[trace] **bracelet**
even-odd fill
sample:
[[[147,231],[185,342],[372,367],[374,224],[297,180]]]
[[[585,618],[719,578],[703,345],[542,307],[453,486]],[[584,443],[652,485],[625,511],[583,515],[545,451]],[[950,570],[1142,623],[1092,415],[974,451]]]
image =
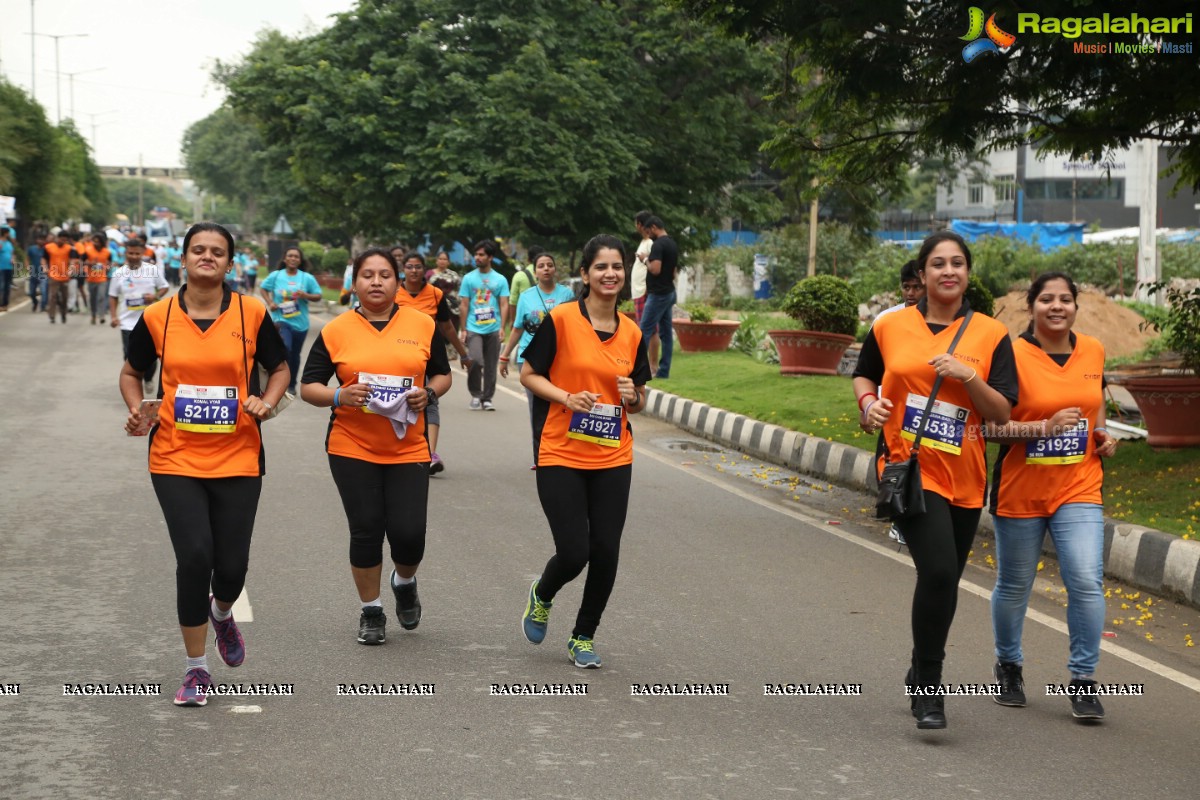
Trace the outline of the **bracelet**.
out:
[[[862,412],[861,417],[863,421],[866,421],[870,409],[873,404],[879,399],[877,397],[876,400],[872,400],[866,407]]]
[[[1099,426],[1101,427],[1097,427],[1093,430],[1096,432],[1103,431],[1107,433],[1108,429],[1103,426]]]
[[[341,388],[340,387],[336,389],[335,388],[335,392],[333,400],[333,407],[335,408],[340,406],[340,402],[339,400]]]
[[[261,401],[265,407],[269,410],[273,410],[274,406],[270,403],[266,401],[264,399]]]
[[[504,356],[500,356],[498,360],[501,362],[507,362],[510,360],[509,358]]]
[[[977,374],[976,370],[972,367],[972,376],[961,383],[965,386],[976,378]]]
[[[878,399],[878,396],[873,393],[869,392],[865,393],[858,398],[857,402],[861,413],[863,410],[863,402],[865,398],[869,397],[873,398]]]

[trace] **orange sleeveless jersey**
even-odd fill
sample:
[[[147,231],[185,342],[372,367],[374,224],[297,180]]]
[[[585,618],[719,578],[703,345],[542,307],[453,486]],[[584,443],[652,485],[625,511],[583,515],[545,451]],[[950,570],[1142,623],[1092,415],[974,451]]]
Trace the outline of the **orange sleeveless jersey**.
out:
[[[89,241],[84,247],[84,255],[88,265],[87,274],[87,283],[104,283],[107,279],[107,270],[110,260],[110,251],[107,247],[98,249]]]
[[[402,307],[408,307],[429,315],[432,318],[436,318],[437,309],[443,298],[442,290],[426,283],[420,292],[414,297],[402,285],[395,297],[395,302]]]
[[[153,473],[208,478],[260,476],[261,436],[257,421],[244,412],[249,370],[253,368],[256,349],[255,337],[267,312],[263,304],[234,293],[229,307],[216,318],[207,331],[202,331],[181,307],[174,297],[151,305],[144,313],[144,318],[162,365],[163,400],[150,446],[149,471]],[[205,432],[219,426],[203,424],[202,419],[192,422],[176,400],[188,403],[177,394],[181,385],[231,388],[236,393],[236,425],[231,433]]]
[[[602,427],[612,423],[610,430],[589,430],[576,413],[559,403],[550,403],[541,437],[538,460],[538,466],[565,466],[581,469],[601,469],[632,464],[632,433],[617,391],[617,376],[631,377],[642,333],[635,322],[619,314],[618,330],[606,342],[601,342],[591,323],[581,312],[577,301],[556,306],[542,323],[551,322],[555,325],[556,352],[547,377],[556,386],[572,394],[587,390],[600,395],[598,402],[614,415],[607,417],[597,413],[588,421]],[[618,442],[616,446],[601,445],[597,440]]]
[[[359,382],[359,373],[411,378],[413,387],[423,387],[434,329],[433,318],[412,308],[400,307],[382,330],[378,330],[359,313],[351,312],[340,315],[324,327],[321,334],[342,388]],[[425,435],[424,411],[420,412],[416,422],[408,426],[403,439],[398,439],[389,419],[383,416],[364,412],[361,408],[343,406],[333,409],[333,419],[327,439],[327,451],[331,454],[381,464],[430,462],[430,451]]]
[[[1013,409],[1012,422],[1028,422],[1048,419],[1063,408],[1077,406],[1082,410],[1080,428],[1065,435],[1005,445],[994,471],[992,511],[1002,516],[1018,518],[1050,517],[1063,503],[1102,503],[1103,470],[1100,457],[1096,454],[1093,434],[1104,418],[1103,374],[1105,358],[1104,346],[1093,337],[1077,334],[1075,346],[1066,364],[1060,367],[1038,346],[1020,337],[1013,345],[1019,380],[1021,403]]]
[[[918,306],[911,306],[878,319],[873,329],[885,366],[881,395],[893,403],[891,416],[882,429],[887,449],[886,461],[907,461],[918,422],[937,376],[927,361],[946,351],[962,324],[963,316],[936,335],[930,331]],[[966,386],[956,379],[944,380],[919,450],[923,487],[946,498],[953,506],[981,508],[985,498],[986,460],[981,418],[971,403]],[[1008,334],[1005,325],[976,311],[953,356],[977,371],[977,380],[988,381],[994,349]],[[886,459],[880,458],[876,468],[881,472]]]

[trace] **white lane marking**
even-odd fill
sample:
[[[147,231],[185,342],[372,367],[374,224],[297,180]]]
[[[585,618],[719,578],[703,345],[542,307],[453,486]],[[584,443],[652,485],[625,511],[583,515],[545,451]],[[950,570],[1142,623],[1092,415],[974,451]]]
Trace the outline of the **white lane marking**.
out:
[[[241,594],[234,603],[232,608],[235,620],[239,623],[253,621],[253,615],[251,606],[249,600],[247,590],[244,588]]]
[[[665,456],[635,443],[636,452],[687,473],[757,505],[803,522],[835,536],[915,569],[910,558],[901,555],[892,548],[852,535],[809,515],[789,508],[781,507],[697,470],[686,469]],[[1200,680],[1180,671],[1159,663],[1114,643],[1102,640],[1101,647],[1103,651],[1200,694]],[[1042,612],[1030,609],[1027,613],[1028,618],[1064,635],[1069,635],[1066,624]],[[985,600],[991,599],[991,591],[964,579],[960,584],[965,590]]]
[[[262,713],[262,707],[257,705],[248,705],[246,706],[231,706],[226,713],[236,713],[240,714],[245,713]]]

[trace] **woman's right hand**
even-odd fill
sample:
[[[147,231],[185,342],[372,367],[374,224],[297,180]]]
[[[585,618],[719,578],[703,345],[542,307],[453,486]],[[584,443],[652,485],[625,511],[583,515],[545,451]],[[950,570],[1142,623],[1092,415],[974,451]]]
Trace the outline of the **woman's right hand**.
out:
[[[1047,421],[1046,431],[1047,435],[1059,436],[1063,431],[1077,426],[1081,418],[1081,409],[1078,407],[1070,407],[1059,410]]]
[[[371,394],[371,390],[369,385],[361,383],[356,383],[342,388],[338,397],[338,406],[365,406]]]
[[[878,431],[890,418],[894,404],[890,399],[884,398],[880,398],[872,402],[868,407],[865,421],[872,431]]]

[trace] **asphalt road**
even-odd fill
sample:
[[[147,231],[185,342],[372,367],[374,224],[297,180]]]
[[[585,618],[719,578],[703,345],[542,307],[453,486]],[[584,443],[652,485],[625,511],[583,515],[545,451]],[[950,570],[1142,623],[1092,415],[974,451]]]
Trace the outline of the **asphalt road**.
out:
[[[298,402],[264,428],[268,463],[242,611],[248,658],[232,671],[209,648],[215,681],[294,685],[294,697],[216,697],[204,708],[178,709],[170,702],[184,669],[175,618],[172,552],[146,470],[145,440],[125,437],[117,384],[119,333],[85,324],[51,325],[24,306],[0,320],[0,679],[0,792],[0,798],[254,797],[659,798],[838,798],[1195,797],[1200,671],[1196,650],[1155,646],[1132,634],[1106,642],[1100,676],[1104,682],[1144,685],[1144,696],[1105,698],[1109,718],[1100,726],[1075,723],[1066,698],[1044,696],[1044,683],[1066,681],[1065,613],[1050,586],[1040,590],[1026,632],[1028,708],[1001,708],[985,697],[950,697],[946,732],[917,732],[901,687],[908,656],[912,564],[857,513],[863,498],[744,463],[659,422],[635,417],[634,487],[617,584],[596,641],[605,666],[597,671],[576,670],[565,652],[583,581],[566,586],[556,602],[546,642],[535,648],[519,633],[525,593],[553,549],[530,471],[527,412],[515,380],[497,395],[497,412],[471,412],[462,374],[442,404],[444,473],[431,483],[427,557],[418,574],[425,618],[416,632],[401,631],[390,603],[388,644],[372,648],[356,644],[358,605],[347,567],[347,526],[322,449],[327,413]],[[971,567],[948,648],[947,683],[991,682],[990,573]],[[64,696],[64,683],[161,683],[162,697]],[[862,684],[861,696],[764,696],[764,684],[813,683]],[[728,696],[631,696],[632,684],[728,684]],[[492,684],[587,684],[587,696],[492,696]],[[427,696],[338,696],[338,684],[434,684]],[[1200,615],[1167,604],[1173,626],[1200,632]]]

